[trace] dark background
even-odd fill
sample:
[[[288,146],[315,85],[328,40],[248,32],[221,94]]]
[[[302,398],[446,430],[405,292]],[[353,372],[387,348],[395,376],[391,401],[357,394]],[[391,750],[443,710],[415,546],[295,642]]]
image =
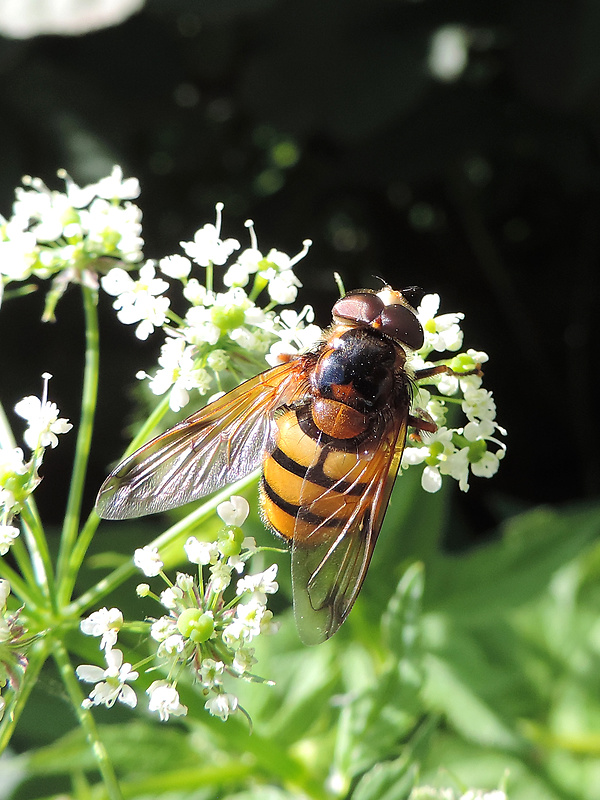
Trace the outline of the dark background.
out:
[[[158,257],[178,251],[178,243],[214,216],[214,202],[225,202],[224,235],[244,239],[244,219],[254,218],[262,251],[275,246],[293,255],[308,236],[315,244],[296,270],[304,284],[298,301],[314,304],[320,324],[326,324],[337,291],[331,273],[340,272],[348,289],[377,285],[376,275],[397,286],[415,285],[442,294],[444,311],[465,311],[465,344],[490,353],[485,385],[496,393],[499,422],[509,430],[507,457],[494,481],[473,478],[471,492],[454,500],[466,524],[454,543],[482,537],[500,517],[540,502],[568,502],[596,495],[600,481],[595,358],[599,284],[600,226],[599,116],[600,107],[600,3],[549,0],[404,2],[396,0],[151,0],[143,12],[117,27],[79,37],[50,36],[21,41],[0,38],[0,211],[8,217],[14,189],[23,174],[37,175],[57,189],[56,169],[64,166],[80,184],[98,179],[116,163],[141,180],[147,257]],[[50,393],[64,415],[76,421],[82,362],[82,311],[76,288],[59,305],[57,324],[41,326],[42,293],[4,305],[0,314],[0,390],[7,410],[24,394],[39,393],[44,369],[55,374]],[[136,370],[153,364],[159,341],[141,343],[115,320],[108,297],[101,300],[103,348],[101,398],[89,488],[90,503],[110,461],[123,450],[123,428],[130,419],[129,391]],[[432,34],[450,23],[465,26],[470,40],[467,66],[455,81],[435,80],[427,66]],[[64,439],[49,460],[38,498],[59,521],[74,443]]]

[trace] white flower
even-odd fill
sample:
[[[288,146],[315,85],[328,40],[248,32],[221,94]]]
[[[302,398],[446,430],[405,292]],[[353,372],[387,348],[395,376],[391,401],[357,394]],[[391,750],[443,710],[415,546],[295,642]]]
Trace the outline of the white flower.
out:
[[[192,264],[189,259],[179,254],[172,255],[162,258],[159,262],[159,267],[162,272],[169,277],[181,280],[188,277],[191,271]]]
[[[158,712],[161,721],[167,721],[170,715],[181,716],[187,714],[187,707],[180,703],[179,695],[174,686],[167,681],[164,680],[155,681],[148,687],[147,692],[149,696],[149,710],[153,712]]]
[[[87,209],[81,209],[80,214],[81,227],[85,232],[85,245],[86,251],[97,256],[110,255],[127,263],[138,263],[142,257],[142,248],[144,243],[141,237],[141,211],[136,205],[127,202],[123,205],[118,205],[101,198],[95,198]]]
[[[297,289],[303,285],[293,271],[290,269],[281,272],[273,277],[269,282],[268,287],[269,296],[273,302],[283,305],[293,303],[297,297]]]
[[[460,490],[465,492],[468,491],[469,485],[468,481],[469,477],[469,448],[465,447],[447,456],[445,461],[441,462],[439,467],[442,474],[447,475],[458,481]]]
[[[470,465],[472,473],[478,477],[490,478],[498,471],[500,459],[504,456],[505,450],[501,449],[496,453],[486,451],[481,458]]]
[[[19,529],[14,526],[6,524],[0,524],[0,556],[5,556],[14,542],[19,535]]]
[[[226,721],[230,715],[235,712],[238,706],[238,698],[228,693],[218,693],[209,699],[205,704],[205,709],[208,710],[211,715],[220,717],[224,721]]]
[[[97,636],[101,636],[100,649],[105,649],[108,651],[113,648],[116,643],[118,634],[123,624],[123,617],[122,612],[117,608],[113,606],[110,610],[105,607],[90,614],[87,618],[82,620],[80,624],[81,631],[86,635]]]
[[[186,327],[184,330],[184,334],[187,341],[198,346],[206,343],[212,345],[217,343],[221,335],[221,331],[219,327],[212,322],[211,311],[209,307],[202,305],[194,305],[186,311],[185,319]]]
[[[232,566],[221,561],[219,561],[210,568],[211,576],[211,589],[213,592],[220,593],[224,591],[229,585],[231,581],[231,576]]]
[[[211,689],[222,684],[222,678],[224,671],[224,663],[221,661],[216,661],[211,658],[205,658],[202,662],[199,671],[200,680],[206,688]]]
[[[201,266],[207,267],[210,263],[223,266],[234,250],[240,249],[240,244],[237,240],[232,238],[224,240],[220,238],[222,203],[217,203],[216,208],[216,225],[210,224],[205,225],[195,233],[193,242],[180,242],[181,246],[189,257]]]
[[[123,172],[121,166],[115,165],[112,170],[111,175],[100,179],[97,184],[91,187],[97,196],[108,200],[127,199],[134,199],[138,197],[140,193],[140,186],[137,178],[133,178],[123,179]]]
[[[259,269],[260,263],[264,257],[258,249],[250,247],[241,252],[236,262],[228,268],[223,277],[224,284],[229,287],[238,286],[246,286],[249,280],[250,274],[256,273]]]
[[[201,565],[215,564],[219,557],[219,552],[215,542],[206,542],[198,540],[196,537],[189,537],[184,546],[187,557],[190,562]]]
[[[211,385],[212,381],[210,374],[204,369],[197,366],[195,360],[196,347],[187,345],[185,339],[178,337],[168,337],[162,346],[159,360],[160,368],[150,380],[149,387],[154,394],[161,395],[170,389],[169,406],[174,411],[178,411],[189,403],[189,392],[195,388],[202,394],[206,393]],[[145,373],[141,372],[139,377],[147,377]]]
[[[429,493],[435,493],[442,487],[442,478],[437,466],[426,466],[422,473],[421,482],[422,488]]]
[[[4,579],[0,579],[0,610],[4,610],[6,607],[7,600],[11,590],[10,584],[8,580]]]
[[[151,638],[159,642],[163,642],[169,637],[177,633],[177,626],[173,619],[166,616],[164,616],[154,622],[151,627],[150,634]]]
[[[278,568],[277,564],[272,564],[268,569],[263,572],[252,575],[248,575],[238,580],[236,594],[239,596],[247,592],[251,593],[252,598],[257,602],[263,605],[267,602],[266,594],[275,594],[278,589],[278,584],[275,580]]]
[[[272,332],[280,338],[272,345],[269,354],[266,359],[271,366],[275,366],[283,361],[288,360],[289,357],[308,350],[317,344],[322,339],[322,331],[317,325],[313,324],[314,316],[314,309],[307,304],[300,313],[290,309],[284,309],[276,319]]]
[[[137,680],[138,672],[131,670],[131,663],[123,663],[123,653],[117,649],[110,649],[106,654],[107,669],[103,669],[93,665],[80,665],[75,671],[80,680],[96,684],[87,699],[83,701],[84,708],[94,705],[104,705],[110,709],[117,700],[133,708],[137,703],[136,692],[125,682]]]
[[[9,241],[0,241],[0,275],[4,275],[10,281],[24,281],[32,275],[32,269],[37,257],[37,241],[35,235],[30,232],[24,231],[13,234]]]
[[[218,505],[217,509],[217,513],[224,523],[227,525],[240,527],[247,519],[250,509],[248,501],[243,497],[233,495],[229,500]]]
[[[241,675],[250,671],[254,664],[256,664],[257,660],[254,656],[255,650],[254,648],[241,646],[236,650],[234,659],[232,665],[233,669],[239,674]]]
[[[429,351],[433,349],[439,352],[448,350],[453,351],[459,350],[462,344],[463,336],[459,323],[465,316],[461,313],[451,313],[435,317],[440,304],[440,298],[438,294],[425,295],[417,310],[417,316],[424,330],[425,342],[422,350]]]
[[[464,392],[464,399],[462,403],[462,409],[470,421],[480,420],[491,421],[495,419],[496,413],[496,405],[492,393],[482,388],[472,388],[468,387]]]
[[[178,572],[176,578],[176,583],[177,587],[181,589],[181,591],[188,594],[193,591],[194,584],[194,580],[192,576],[186,573]]]
[[[43,0],[39,2],[0,3],[0,30],[4,36],[20,39],[24,39],[40,35],[78,35],[117,24],[141,9],[143,4],[142,0],[93,0],[83,3],[76,0],[63,0],[59,4],[53,0]]]
[[[139,323],[135,333],[137,337],[144,340],[152,333],[155,327],[160,327],[166,322],[170,299],[161,295],[170,287],[163,279],[155,277],[155,268],[152,262],[148,262],[139,270],[139,279],[135,282],[126,271],[119,267],[113,268],[101,280],[102,288],[109,294],[117,297],[112,306],[117,310],[117,318],[125,324],[134,324]]]
[[[168,609],[171,610],[176,608],[179,601],[181,601],[183,597],[183,590],[177,586],[172,587],[169,587],[161,592],[160,597],[160,601],[163,606]]]
[[[39,447],[56,447],[58,443],[58,434],[67,433],[74,426],[65,418],[59,418],[59,411],[56,404],[49,402],[47,398],[49,380],[52,376],[48,373],[43,373],[44,387],[41,400],[34,396],[28,396],[24,398],[15,405],[15,412],[27,421],[28,427],[23,436],[25,442],[33,451]]]
[[[139,569],[148,577],[153,577],[159,574],[163,567],[163,563],[159,556],[157,547],[145,546],[146,547],[136,549],[134,555],[134,564]]]
[[[23,452],[21,448],[4,448],[0,447],[0,506],[4,506],[5,510],[10,511],[16,504],[13,490],[6,488],[14,483],[13,479],[17,476],[25,475],[28,471],[28,466],[24,463],[23,456]]]
[[[232,648],[236,649],[250,641],[261,633],[261,623],[266,611],[265,605],[256,599],[252,598],[246,603],[240,603],[236,608],[236,616],[232,622],[224,629],[222,636],[225,643]]]
[[[157,651],[158,657],[171,656],[180,653],[184,650],[185,645],[185,641],[183,637],[180,633],[173,633],[163,640],[159,645]]]

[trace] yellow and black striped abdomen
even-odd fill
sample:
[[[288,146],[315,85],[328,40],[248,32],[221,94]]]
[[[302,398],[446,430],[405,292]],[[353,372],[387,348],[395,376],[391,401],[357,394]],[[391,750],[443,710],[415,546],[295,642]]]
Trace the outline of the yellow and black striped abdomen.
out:
[[[278,433],[276,449],[264,460],[261,487],[261,505],[265,522],[286,540],[295,539],[298,544],[310,539],[314,544],[342,527],[350,518],[366,487],[366,483],[372,475],[364,450],[355,439],[334,439],[324,434],[315,424],[312,418],[310,404],[298,408],[285,410],[276,420]]]

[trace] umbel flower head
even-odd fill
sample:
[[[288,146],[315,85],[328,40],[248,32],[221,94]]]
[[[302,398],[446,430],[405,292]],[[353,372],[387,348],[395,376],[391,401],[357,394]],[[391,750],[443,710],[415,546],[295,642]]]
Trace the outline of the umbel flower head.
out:
[[[172,583],[165,574],[158,550],[151,546],[138,549],[134,556],[135,565],[149,578],[162,577],[167,587],[157,596],[146,583],[138,585],[138,596],[154,598],[166,612],[149,623],[150,640],[155,647],[155,659],[168,678],[153,681],[147,690],[150,710],[158,713],[161,720],[186,714],[187,709],[180,701],[177,685],[182,676],[191,675],[206,699],[205,708],[211,714],[225,720],[238,710],[245,714],[235,695],[225,688],[234,678],[263,682],[250,671],[256,662],[253,642],[259,635],[276,631],[272,613],[266,608],[268,596],[278,591],[276,564],[259,573],[243,575],[248,561],[257,551],[254,540],[243,535],[242,527],[250,510],[245,498],[234,496],[218,506],[217,511],[224,524],[215,542],[205,542],[189,536],[184,548],[189,561],[198,568],[196,575],[180,572]],[[129,684],[138,678],[137,669],[124,661],[121,651],[112,657],[120,630],[127,627],[119,610],[102,608],[81,622],[81,629],[84,634],[100,637],[100,646],[106,653],[107,669],[85,664],[77,669],[79,679],[97,684],[85,702],[87,706],[104,704],[110,708],[117,700],[133,707],[135,692]]]
[[[143,242],[141,235],[141,210],[130,201],[139,195],[139,183],[135,178],[124,179],[121,167],[115,166],[110,176],[81,188],[63,170],[58,173],[65,183],[64,192],[51,190],[38,178],[24,177],[24,188],[17,188],[12,217],[8,219],[0,218],[0,302],[5,285],[10,283],[52,278],[53,282],[47,296],[43,319],[53,321],[56,305],[69,283],[80,283],[92,288],[97,288],[97,272],[116,262],[128,264],[141,262]]]

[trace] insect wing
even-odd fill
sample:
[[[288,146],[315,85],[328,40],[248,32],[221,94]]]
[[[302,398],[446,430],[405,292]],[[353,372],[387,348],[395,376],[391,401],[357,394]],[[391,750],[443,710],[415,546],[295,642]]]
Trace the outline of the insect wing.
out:
[[[399,419],[387,421],[380,435],[373,437],[371,458],[365,459],[363,473],[355,479],[356,483],[365,482],[365,488],[347,521],[336,526],[334,511],[331,518],[314,528],[311,535],[293,543],[292,556],[292,577],[295,619],[300,637],[306,645],[319,644],[332,636],[345,620],[355,601],[365,578],[400,463],[406,440],[407,420],[405,415]],[[328,491],[319,500],[321,507]],[[305,478],[310,479],[310,469]]]
[[[264,452],[273,446],[274,436],[272,414],[279,407],[302,398],[308,390],[307,357],[302,357],[273,368],[249,380],[148,443],[120,464],[109,476],[101,487],[96,503],[97,514],[106,519],[123,519],[168,510],[205,496],[249,474],[260,465]]]

